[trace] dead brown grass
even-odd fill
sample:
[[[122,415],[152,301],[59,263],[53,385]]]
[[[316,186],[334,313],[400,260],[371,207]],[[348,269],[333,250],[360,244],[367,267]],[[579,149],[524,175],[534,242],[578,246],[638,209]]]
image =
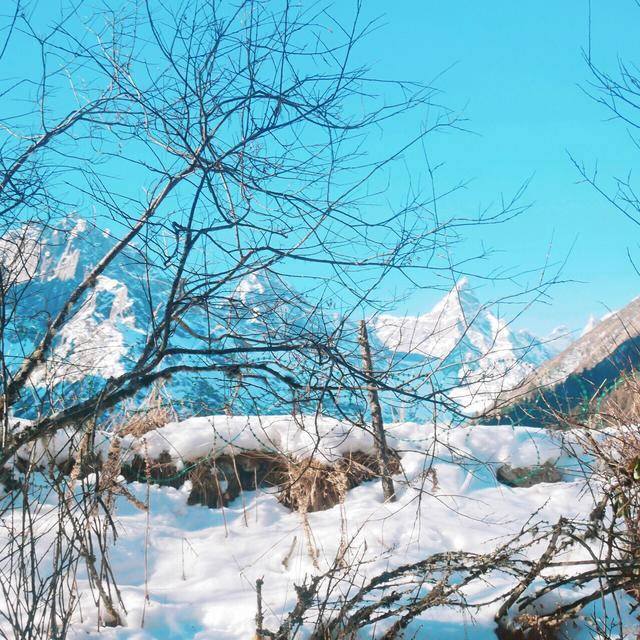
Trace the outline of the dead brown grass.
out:
[[[379,476],[375,457],[361,452],[356,452],[338,459],[334,464],[322,464],[312,459],[294,460],[280,454],[252,451],[231,455],[223,455],[213,459],[206,458],[198,461],[186,462],[181,470],[166,451],[155,460],[148,461],[136,454],[131,463],[121,466],[121,472],[127,481],[146,481],[180,488],[188,479],[192,485],[187,504],[198,504],[214,508],[226,506],[244,491],[252,491],[262,488],[278,489],[278,500],[286,507],[304,513],[328,509],[344,501],[347,491]],[[400,468],[398,456],[393,455],[391,467],[392,473],[397,473]]]
[[[560,633],[559,624],[542,619],[535,615],[529,614],[522,614],[514,619],[509,621],[509,625],[498,624],[496,631],[496,635],[499,640],[560,640],[564,636]]]
[[[374,456],[360,452],[354,452],[346,456],[340,458],[333,464],[323,464],[311,459],[297,461],[289,460],[286,472],[287,477],[279,496],[279,501],[289,508],[302,512],[309,512],[325,510],[343,502],[346,496],[347,491],[365,482],[379,477],[377,460]],[[391,458],[391,473],[397,473],[400,468],[398,456],[394,454]]]
[[[162,405],[158,405],[142,411],[133,414],[125,421],[120,430],[120,435],[131,435],[138,438],[153,430],[163,426],[174,419],[174,414],[170,409]]]

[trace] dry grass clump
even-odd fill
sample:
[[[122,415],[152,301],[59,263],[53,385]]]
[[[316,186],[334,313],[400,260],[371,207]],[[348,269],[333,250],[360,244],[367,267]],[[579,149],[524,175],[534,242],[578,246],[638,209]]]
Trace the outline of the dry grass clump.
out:
[[[139,481],[140,482],[148,482],[171,486],[178,488],[184,483],[185,478],[180,475],[178,467],[171,457],[169,453],[165,451],[160,454],[157,459],[149,459],[136,453],[130,463],[121,464],[121,472],[127,482]]]
[[[130,435],[139,438],[143,436],[147,433],[163,426],[175,419],[175,415],[173,411],[163,405],[158,404],[143,411],[133,413],[133,415],[126,420],[119,431],[120,435]]]
[[[311,458],[297,461],[289,460],[286,472],[287,477],[279,496],[279,501],[287,507],[304,513],[328,509],[344,501],[347,491],[365,482],[379,477],[378,462],[373,455],[360,452],[354,452],[340,458],[332,465],[322,464]],[[392,455],[390,461],[391,473],[397,473],[400,468],[398,455]]]
[[[344,501],[347,491],[364,482],[378,478],[377,461],[374,456],[360,452],[355,452],[341,458],[332,464],[323,464],[312,459],[294,460],[281,454],[254,451],[184,462],[181,469],[166,451],[153,461],[136,454],[131,463],[121,466],[120,471],[127,481],[147,481],[177,488],[189,480],[192,486],[188,499],[190,505],[198,504],[213,508],[226,506],[244,491],[252,491],[262,488],[278,488],[278,499],[284,506],[304,513],[328,509]],[[391,457],[391,471],[396,474],[400,468],[398,456]]]
[[[285,458],[281,455],[250,451],[233,455],[223,455],[216,458],[204,458],[194,461],[184,461],[180,469],[168,452],[163,452],[157,459],[149,460],[137,454],[130,463],[122,466],[122,473],[128,482],[135,481],[149,482],[177,488],[189,480],[193,486],[188,498],[188,504],[193,505],[198,504],[214,508],[226,506],[244,491],[251,491],[261,487],[276,487],[282,484],[287,463]]]
[[[290,460],[287,469],[287,479],[280,493],[278,498],[281,503],[291,509],[305,513],[327,509],[343,501],[348,487],[348,481],[346,473],[337,465],[325,465],[309,458],[298,461]]]
[[[522,614],[513,619],[510,619],[508,624],[503,624],[499,623],[496,629],[496,635],[499,640],[559,640],[564,636],[560,634],[558,622],[545,619],[532,614]]]
[[[205,460],[195,466],[187,475],[192,484],[192,488],[188,500],[188,504],[199,504],[214,508],[219,508],[227,505],[236,498],[244,491],[252,491],[262,487],[275,487],[280,485],[286,465],[285,458],[281,455],[250,451],[233,455],[224,455],[212,460]]]

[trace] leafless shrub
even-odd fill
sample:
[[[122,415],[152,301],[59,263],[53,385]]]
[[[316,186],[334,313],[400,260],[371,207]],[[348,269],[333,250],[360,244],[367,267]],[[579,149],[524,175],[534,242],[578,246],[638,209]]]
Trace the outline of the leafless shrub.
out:
[[[412,287],[431,287],[431,276],[446,271],[448,284],[467,268],[448,259],[448,245],[461,228],[504,221],[522,212],[518,193],[491,212],[447,218],[438,209],[435,189],[416,193],[412,182],[406,198],[379,206],[388,168],[432,133],[457,126],[455,116],[435,103],[433,87],[414,82],[380,81],[352,59],[354,50],[374,25],[362,23],[360,2],[354,2],[353,20],[345,25],[332,18],[324,5],[258,0],[164,3],[98,2],[95,11],[78,11],[77,3],[60,1],[60,20],[43,25],[39,11],[25,12],[15,0],[0,58],[4,68],[13,46],[41,63],[33,78],[14,83],[3,74],[0,137],[0,469],[14,489],[1,498],[0,611],[14,638],[65,637],[78,606],[78,581],[89,581],[101,624],[118,625],[126,615],[107,556],[116,535],[114,496],[131,497],[119,476],[175,483],[178,470],[170,457],[153,461],[146,455],[125,467],[119,437],[146,433],[168,419],[165,407],[147,405],[120,423],[117,412],[128,402],[137,403],[151,386],[185,375],[211,380],[221,391],[220,410],[257,409],[264,396],[288,413],[331,411],[356,428],[363,428],[367,393],[383,394],[398,404],[425,402],[434,410],[464,416],[448,391],[435,384],[434,366],[373,362],[362,368],[354,319],[384,306],[375,291],[391,273]],[[62,339],[122,264],[137,266],[140,303],[147,311],[138,346],[117,369],[99,376],[108,347],[93,347],[91,334],[74,354]],[[74,211],[82,212],[101,243],[88,249],[82,272],[54,297],[42,288],[54,278],[45,243],[66,247],[76,230],[67,224]],[[340,502],[349,483],[366,474],[367,461],[351,459],[338,471],[323,469],[311,483],[304,471],[287,463],[293,505],[309,511],[323,492]],[[193,469],[194,502],[219,503],[223,475],[229,500],[245,476],[261,475],[261,462],[237,457],[197,464]],[[428,115],[425,126],[376,158],[366,146],[366,135],[416,109]],[[275,295],[258,310],[242,296],[242,285],[258,274],[274,283]],[[64,469],[54,455],[45,460],[31,452],[66,429],[70,434]],[[114,436],[103,460],[95,438],[106,425]],[[21,411],[30,411],[31,422],[13,420]],[[293,278],[302,283],[301,293],[290,285]]]
[[[357,562],[337,562],[326,572],[316,576],[296,588],[297,601],[276,631],[262,629],[260,637],[290,640],[309,635],[316,640],[352,639],[363,633],[373,634],[385,640],[395,640],[403,637],[404,631],[425,612],[431,608],[444,607],[462,610],[468,613],[500,603],[496,618],[496,634],[502,640],[558,640],[571,637],[575,622],[587,605],[606,596],[623,592],[635,578],[636,566],[624,559],[604,559],[593,555],[583,562],[567,561],[564,554],[576,546],[580,548],[592,542],[593,532],[579,527],[579,523],[561,520],[553,527],[537,525],[528,527],[512,539],[487,553],[448,552],[432,555],[419,562],[390,569],[365,581],[358,571],[364,567]],[[511,577],[511,586],[487,600],[469,598],[467,587],[488,581],[498,575]],[[573,600],[563,601],[550,609],[540,604],[545,596],[568,584],[583,586],[584,592]],[[542,551],[537,559],[529,559],[523,551],[539,545]]]

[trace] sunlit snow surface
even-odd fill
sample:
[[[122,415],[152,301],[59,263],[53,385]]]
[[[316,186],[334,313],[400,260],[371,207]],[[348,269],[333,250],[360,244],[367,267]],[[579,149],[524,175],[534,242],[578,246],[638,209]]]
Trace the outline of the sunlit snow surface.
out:
[[[365,560],[359,572],[362,578],[446,550],[489,551],[518,531],[534,512],[536,520],[556,523],[559,517],[587,517],[594,504],[564,446],[572,441],[572,433],[564,433],[564,443],[544,430],[503,426],[435,427],[410,422],[388,425],[390,445],[400,452],[406,478],[396,477],[397,503],[384,505],[379,482],[368,482],[348,492],[344,505],[307,515],[321,570],[328,569],[343,543],[349,543],[348,558]],[[224,510],[186,505],[189,485],[178,489],[150,486],[150,518],[123,498],[118,500],[117,520],[119,537],[110,554],[127,609],[126,627],[95,631],[97,623],[87,582],[80,582],[83,619],[75,622],[71,638],[236,640],[252,638],[255,631],[255,579],[264,577],[263,595],[266,626],[275,630],[295,602],[294,586],[316,572],[300,515],[283,507],[270,491],[246,492]],[[172,449],[174,458],[211,449],[212,424],[239,448],[277,447],[299,455],[308,455],[309,436],[298,432],[299,426],[280,416],[265,424],[257,418],[218,416],[170,424],[148,437],[149,447]],[[495,638],[493,619],[498,603],[465,615],[454,609],[432,609],[411,624],[406,637],[422,640],[428,638]],[[493,474],[502,460],[514,465],[537,464],[552,459],[565,471],[565,482],[512,490],[496,483]],[[367,450],[373,445],[368,434],[353,434],[354,441],[347,446],[343,426],[332,420],[308,418],[304,429],[316,429],[324,442],[316,455],[330,457],[349,448]],[[511,584],[508,578],[496,573],[488,583],[478,583],[466,592],[470,600],[490,600]],[[146,484],[129,485],[140,500],[146,501]],[[580,593],[568,588],[560,595],[572,600]],[[145,605],[145,547],[148,554],[146,578],[149,598]],[[543,550],[530,548],[531,558]],[[432,459],[434,473],[426,474]],[[576,553],[564,559],[582,558]],[[140,445],[129,440],[126,446]]]
[[[204,457],[241,453],[245,451],[263,451],[273,453],[283,452],[296,459],[314,458],[323,463],[331,463],[341,456],[354,452],[373,452],[374,441],[370,432],[326,416],[241,416],[233,417],[222,415],[203,417],[195,417],[179,422],[172,422],[137,439],[128,436],[123,439],[122,446],[126,456],[146,454],[155,460],[165,451],[177,462],[197,460]]]

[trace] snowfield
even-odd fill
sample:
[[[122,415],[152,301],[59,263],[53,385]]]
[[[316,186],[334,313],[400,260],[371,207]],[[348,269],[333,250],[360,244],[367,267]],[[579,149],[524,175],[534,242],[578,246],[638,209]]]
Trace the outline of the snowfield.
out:
[[[179,489],[139,483],[127,485],[140,501],[151,504],[148,514],[119,496],[116,517],[119,536],[111,551],[112,563],[127,610],[126,627],[97,629],[97,617],[87,581],[80,583],[80,604],[70,638],[150,640],[154,639],[245,640],[255,637],[256,580],[262,577],[265,627],[275,630],[296,601],[294,586],[329,568],[340,551],[357,564],[359,581],[401,564],[418,561],[433,553],[452,550],[489,551],[515,534],[530,520],[555,524],[561,516],[587,518],[594,505],[567,447],[572,441],[571,432],[557,437],[542,429],[502,426],[445,427],[413,423],[388,424],[389,445],[401,454],[404,475],[395,476],[397,502],[384,504],[379,481],[367,482],[348,492],[344,504],[305,516],[281,506],[272,490],[247,491],[223,510],[187,505],[189,482]],[[302,428],[289,417],[268,418],[215,416],[172,423],[144,436],[150,451],[171,450],[174,459],[246,449],[278,450],[305,457],[313,455],[324,461],[350,450],[370,451],[374,441],[364,430],[345,439],[346,429],[334,419],[306,417]],[[407,628],[406,638],[494,639],[494,618],[499,601],[462,615],[458,609],[433,608]],[[564,473],[564,482],[512,489],[495,481],[496,466],[506,461],[513,466],[542,464],[551,459]],[[511,577],[497,573],[465,592],[471,603],[490,601],[514,583]],[[131,455],[143,441],[130,438],[122,443]],[[577,637],[591,637],[586,623],[573,630]],[[568,585],[561,595],[569,601],[580,595]],[[573,551],[565,559],[580,559],[585,556]],[[541,548],[530,548],[531,558],[540,554]]]

